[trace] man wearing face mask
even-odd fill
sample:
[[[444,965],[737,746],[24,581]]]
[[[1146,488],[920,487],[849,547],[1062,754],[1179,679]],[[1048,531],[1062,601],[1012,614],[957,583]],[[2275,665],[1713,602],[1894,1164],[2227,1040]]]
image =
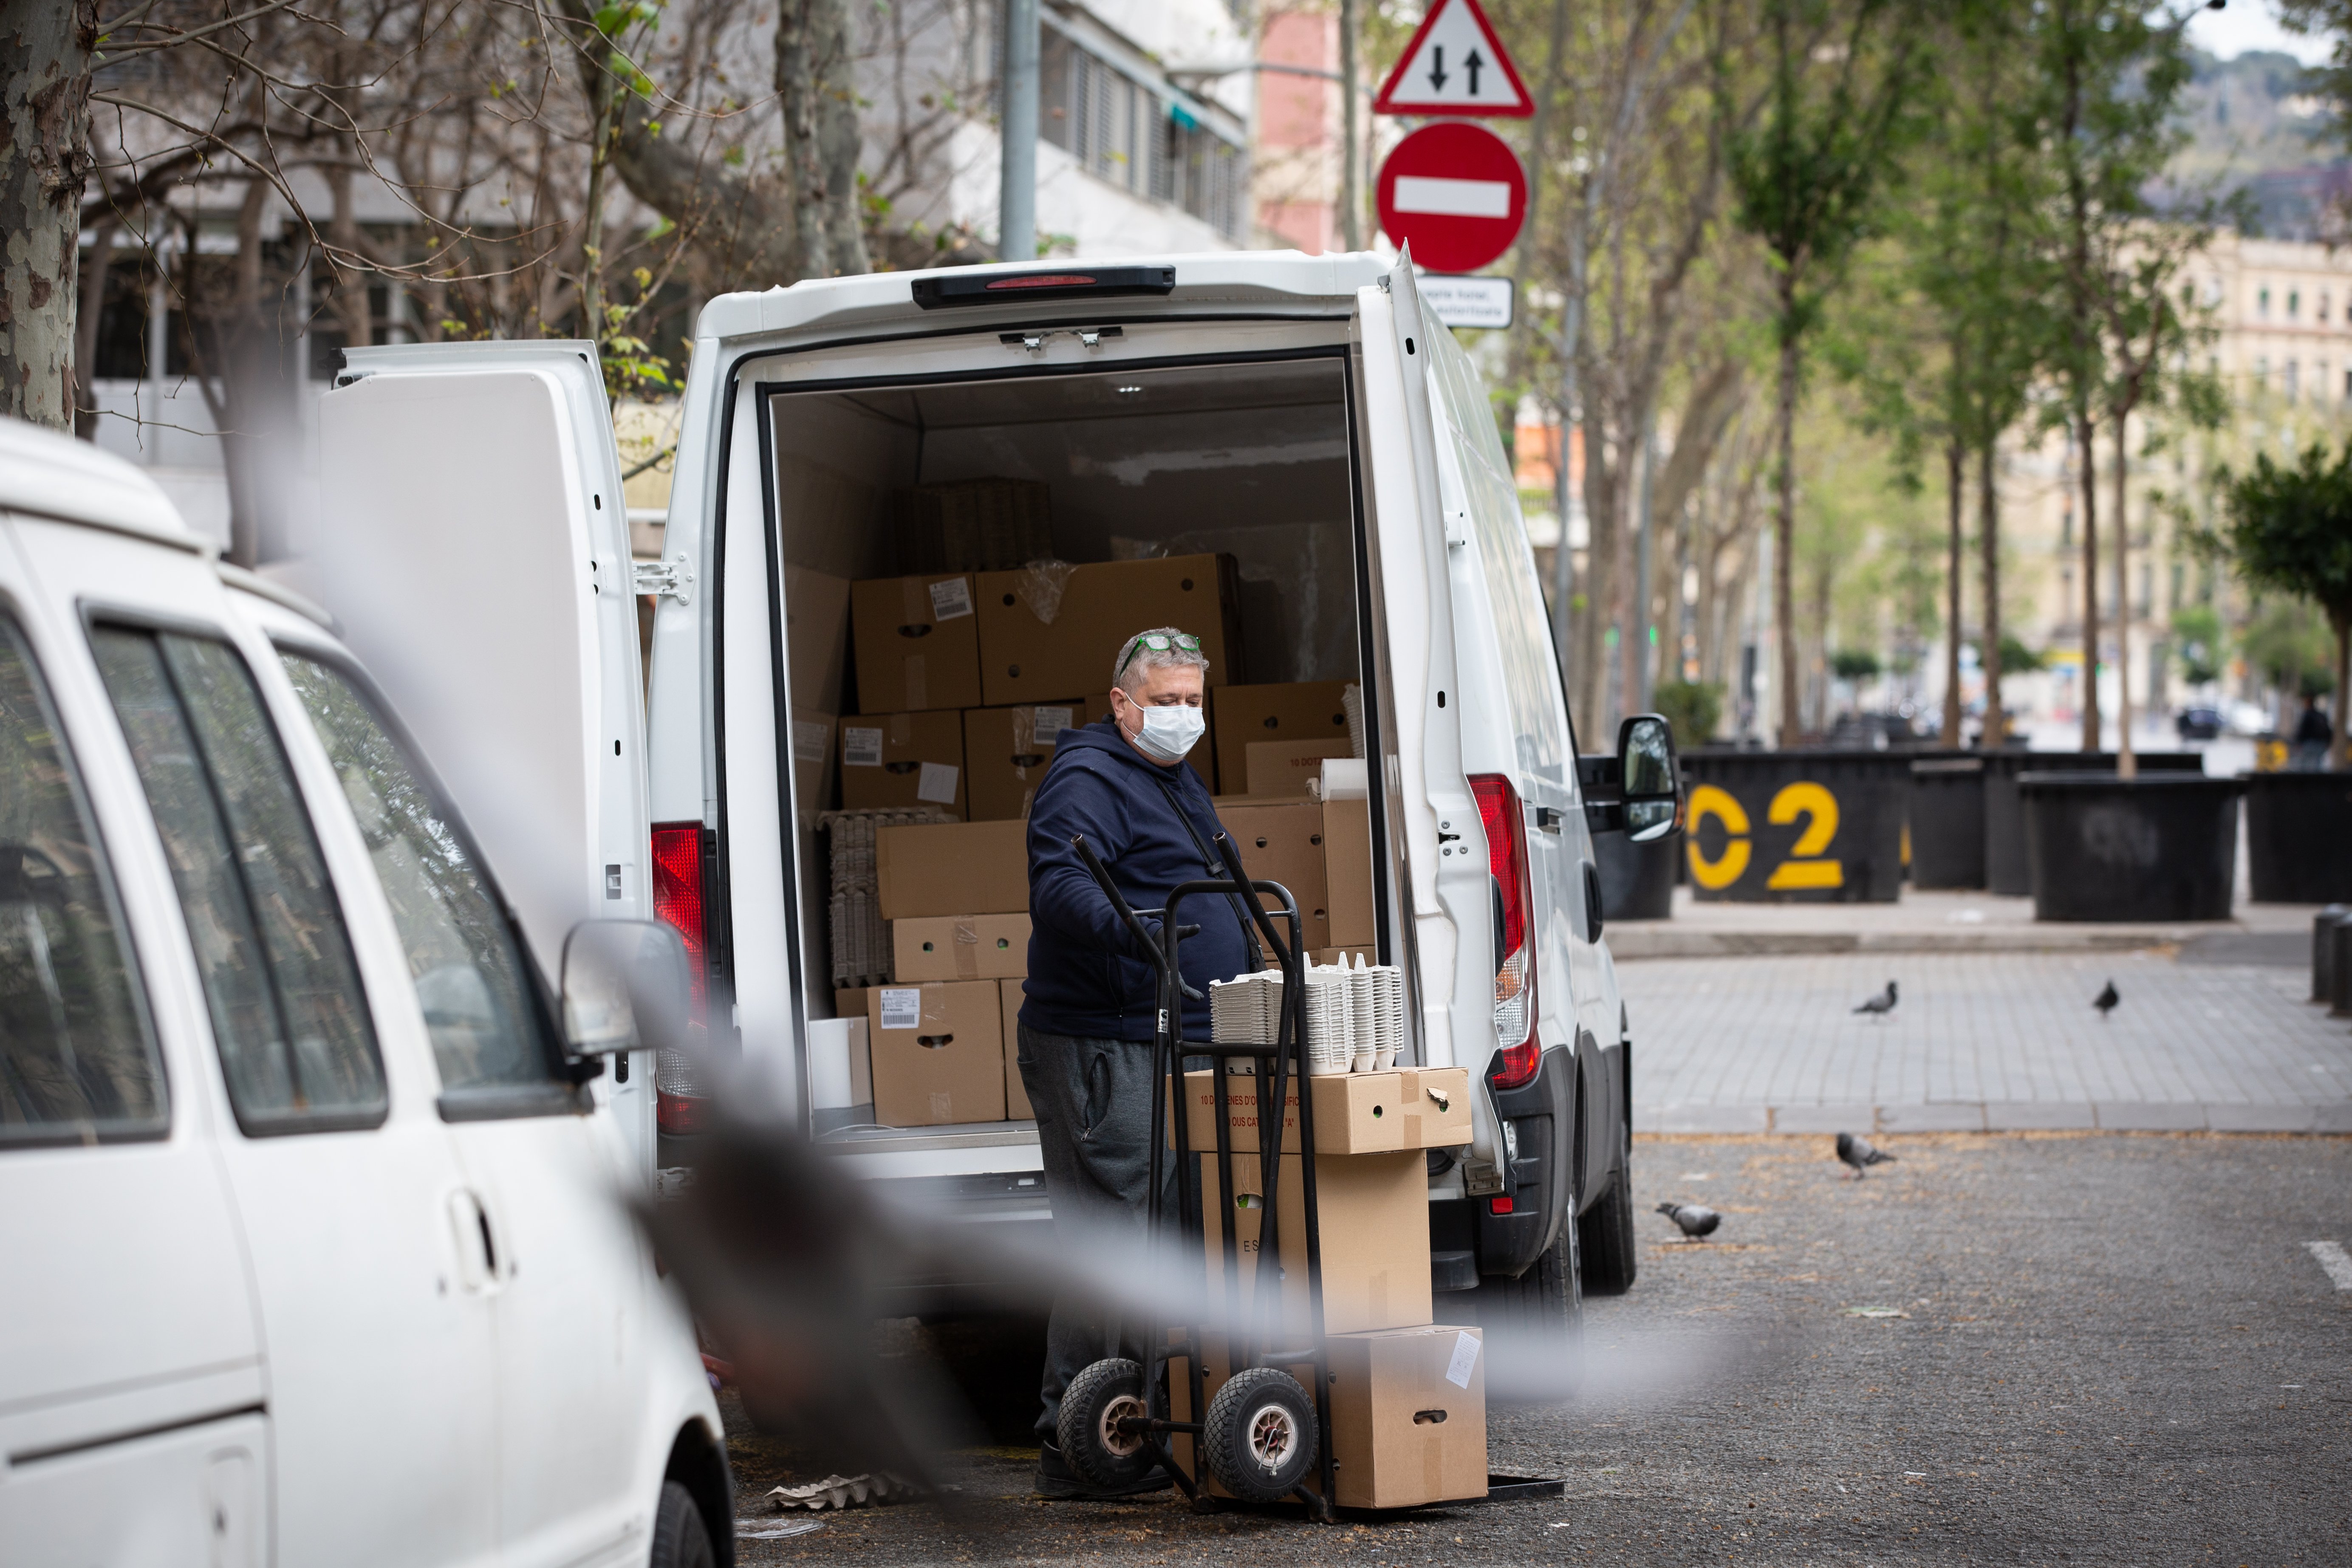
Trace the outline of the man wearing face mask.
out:
[[[1082,834],[1108,868],[1131,909],[1160,909],[1176,885],[1212,877],[1219,824],[1207,789],[1185,759],[1203,734],[1202,691],[1208,664],[1196,637],[1165,626],[1129,638],[1114,665],[1108,718],[1059,734],[1051,763],[1033,799],[1027,830],[1033,930],[1017,1040],[1017,1063],[1037,1121],[1046,1188],[1055,1213],[1057,1246],[1078,1249],[1094,1235],[1139,1236],[1144,1224],[1149,1175],[1156,973],[1070,843]],[[1101,1314],[1088,1303],[1060,1300],[1053,1310],[1043,1381],[1037,1491],[1047,1497],[1101,1497],[1070,1471],[1054,1440],[1063,1392],[1077,1373],[1108,1353]],[[1181,943],[1185,1034],[1208,1037],[1208,984],[1259,967],[1240,900],[1190,900],[1182,921],[1201,928]],[[1157,1471],[1121,1496],[1165,1488],[1171,1481]],[[1163,1202],[1173,1204],[1172,1161]]]

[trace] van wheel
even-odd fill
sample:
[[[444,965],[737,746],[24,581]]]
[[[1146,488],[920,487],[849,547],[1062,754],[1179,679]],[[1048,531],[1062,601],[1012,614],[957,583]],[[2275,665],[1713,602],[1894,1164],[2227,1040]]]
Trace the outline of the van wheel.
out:
[[[1635,1281],[1637,1268],[1637,1237],[1631,1189],[1630,1131],[1621,1133],[1621,1157],[1605,1194],[1578,1223],[1583,1292],[1594,1296],[1613,1296],[1625,1294]]]
[[[1578,1353],[1582,1341],[1579,1226],[1570,1220],[1562,1224],[1559,1237],[1519,1278],[1484,1277],[1473,1295],[1474,1310],[1489,1340],[1502,1336],[1516,1342],[1518,1353]]]
[[[709,1534],[693,1498],[685,1487],[675,1481],[665,1481],[656,1514],[649,1568],[716,1568],[716,1556]]]
[[[1209,1404],[1202,1436],[1203,1456],[1213,1477],[1237,1500],[1260,1503],[1279,1501],[1304,1481],[1318,1453],[1315,1410],[1307,1391],[1290,1374],[1276,1367],[1245,1369],[1224,1384]]]

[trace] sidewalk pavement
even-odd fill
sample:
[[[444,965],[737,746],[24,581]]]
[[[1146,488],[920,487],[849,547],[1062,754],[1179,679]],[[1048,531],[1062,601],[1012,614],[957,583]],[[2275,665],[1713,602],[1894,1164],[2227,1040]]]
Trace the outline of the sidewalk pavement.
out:
[[[1604,931],[1612,954],[1620,961],[1785,953],[2099,952],[2175,946],[2219,954],[2230,951],[2267,963],[2307,963],[2309,934],[2318,906],[2236,904],[2231,921],[2220,922],[2104,924],[2037,923],[2031,898],[2002,897],[1979,892],[1906,892],[1898,903],[1777,903],[1696,901],[1686,886],[1675,889],[1672,919],[1664,921],[1614,921]]]
[[[2308,1001],[2307,938],[2291,961],[2246,962],[2226,950],[2199,953],[2216,942],[2286,948],[2289,931],[2201,927],[2185,948],[2153,946],[2125,952],[1928,951],[1902,947],[1651,960],[1619,966],[1633,1038],[1634,1128],[1643,1133],[2096,1130],[2352,1132],[2352,1028]],[[1884,1022],[1851,1010],[1895,979],[1901,1002]],[[1847,906],[1880,916],[1894,931],[1918,913],[1903,906]],[[2123,1001],[2105,1020],[2089,1004],[2110,978]]]

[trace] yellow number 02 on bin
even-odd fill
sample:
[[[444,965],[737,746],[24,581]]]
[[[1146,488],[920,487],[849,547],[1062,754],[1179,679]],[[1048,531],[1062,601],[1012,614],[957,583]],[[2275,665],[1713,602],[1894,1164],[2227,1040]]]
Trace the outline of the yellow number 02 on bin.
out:
[[[1774,795],[1768,808],[1768,822],[1782,826],[1806,817],[1806,826],[1791,848],[1791,857],[1775,868],[1768,879],[1767,888],[1778,890],[1834,889],[1843,886],[1842,861],[1821,858],[1834,838],[1840,817],[1835,795],[1818,783],[1801,781],[1786,785]],[[1689,799],[1687,837],[1690,871],[1699,886],[1713,892],[1736,883],[1748,868],[1752,852],[1750,819],[1737,799],[1717,786],[1703,784],[1693,790]],[[1721,818],[1728,838],[1722,856],[1709,860],[1698,842],[1698,826],[1709,815]]]

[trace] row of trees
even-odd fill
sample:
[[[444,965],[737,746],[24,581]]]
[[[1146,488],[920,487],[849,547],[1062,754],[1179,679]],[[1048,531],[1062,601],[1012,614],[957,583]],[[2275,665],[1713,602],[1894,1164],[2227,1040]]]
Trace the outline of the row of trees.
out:
[[[1898,643],[1919,646],[1946,623],[1946,742],[1959,743],[1959,627],[1975,619],[1989,691],[2001,681],[2000,455],[2003,441],[2060,434],[2070,444],[2081,527],[2083,644],[2100,647],[2100,583],[2123,581],[2126,484],[2155,426],[2218,418],[2220,391],[2201,353],[2207,303],[2185,289],[2183,265],[2225,213],[2209,195],[2166,184],[2189,66],[2179,16],[2112,1],[1635,0],[1599,6],[1530,0],[1503,11],[1540,101],[1528,132],[1532,218],[1517,262],[1533,304],[1511,348],[1508,405],[1528,395],[1582,434],[1590,540],[1584,583],[1561,582],[1558,605],[1575,648],[1578,710],[1604,720],[1636,704],[1644,682],[1680,676],[1679,637],[1648,647],[1648,626],[1679,627],[1680,574],[1638,572],[1641,499],[1659,536],[1650,553],[1695,569],[1701,678],[1721,679],[1726,601],[1743,601],[1769,559],[1780,733],[1801,735],[1805,634],[1825,669],[1830,574],[1843,552],[1806,550],[1798,520],[1826,482],[1800,445],[1808,397],[1829,400],[1894,450],[1899,479],[1943,484],[1946,515],[1939,607],[1895,590]],[[1917,581],[1916,540],[1903,539],[1888,581]],[[2097,683],[2085,681],[2085,746],[2099,735]],[[2000,738],[1999,700],[1989,702],[1987,742]],[[1964,614],[1972,564],[1979,613]]]

